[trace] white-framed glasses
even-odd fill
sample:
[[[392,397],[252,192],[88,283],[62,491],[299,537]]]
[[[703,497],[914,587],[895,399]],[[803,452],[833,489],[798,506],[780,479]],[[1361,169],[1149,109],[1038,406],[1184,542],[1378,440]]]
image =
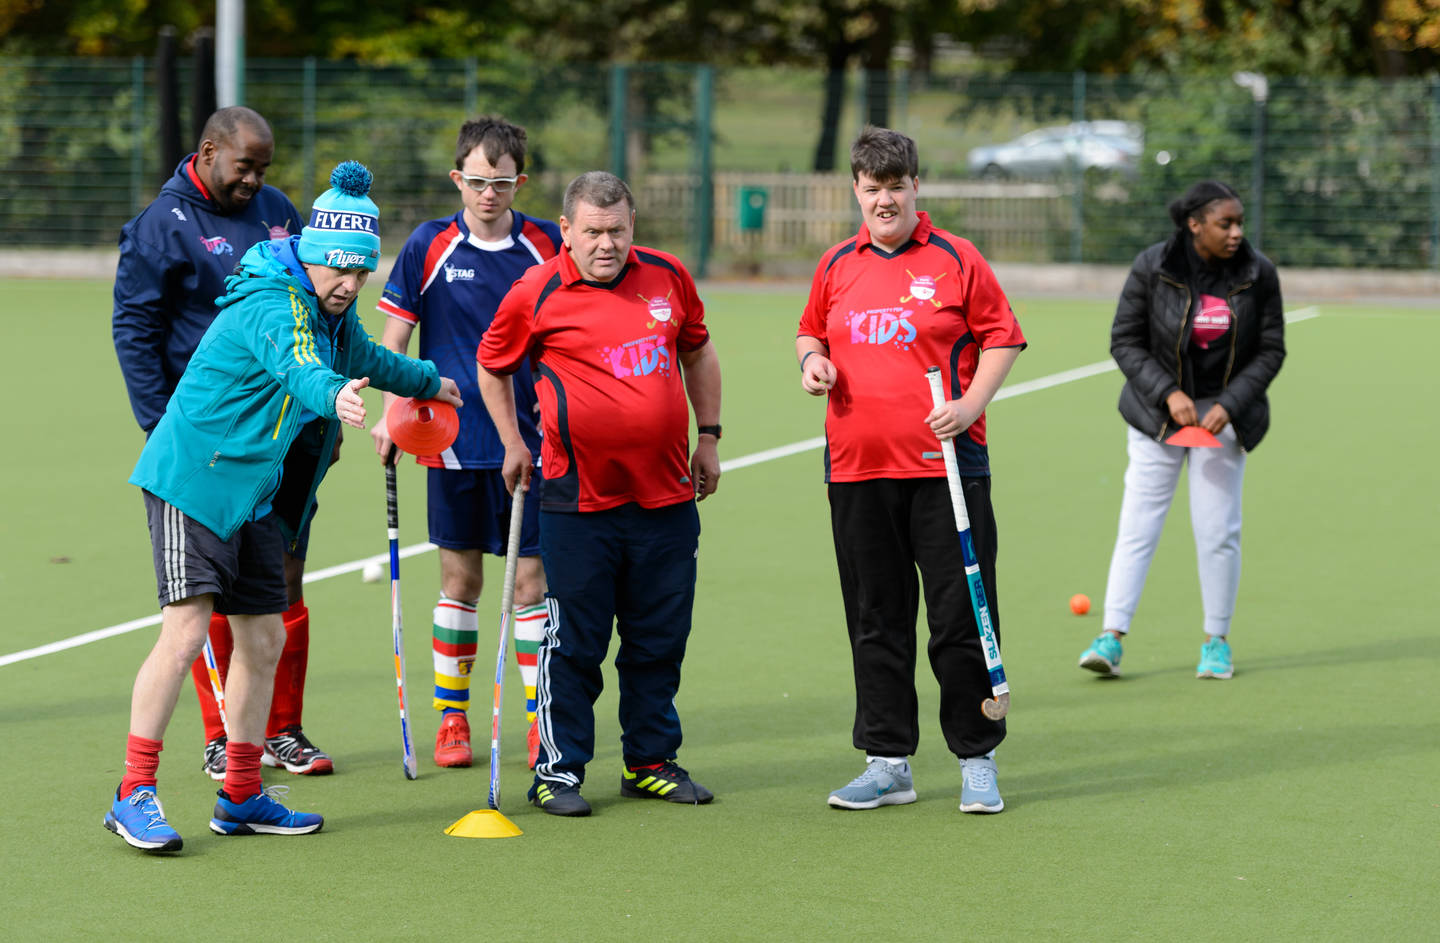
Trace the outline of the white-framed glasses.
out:
[[[508,193],[514,190],[518,181],[518,176],[508,177],[488,177],[476,175],[467,175],[462,173],[461,177],[467,187],[478,193],[482,193],[488,188],[493,188],[494,192],[498,194]]]

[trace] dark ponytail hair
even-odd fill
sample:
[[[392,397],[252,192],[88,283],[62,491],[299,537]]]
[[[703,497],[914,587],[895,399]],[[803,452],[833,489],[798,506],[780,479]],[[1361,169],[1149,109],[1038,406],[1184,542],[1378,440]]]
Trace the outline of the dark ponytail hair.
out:
[[[1235,189],[1220,181],[1206,180],[1194,184],[1179,198],[1169,204],[1168,211],[1171,218],[1177,227],[1183,230],[1187,227],[1187,220],[1191,218],[1201,219],[1205,207],[1215,201],[1231,199],[1241,200]]]

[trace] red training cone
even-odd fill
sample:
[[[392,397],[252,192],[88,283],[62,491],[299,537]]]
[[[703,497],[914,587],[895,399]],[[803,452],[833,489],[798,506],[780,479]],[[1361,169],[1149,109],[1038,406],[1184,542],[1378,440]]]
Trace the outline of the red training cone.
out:
[[[1199,426],[1184,426],[1166,440],[1167,444],[1185,447],[1198,447],[1211,448],[1220,447],[1221,443],[1212,433]]]
[[[453,405],[434,399],[400,398],[393,403],[387,413],[386,422],[390,437],[400,449],[417,456],[437,455],[454,443],[459,431],[458,413]]]

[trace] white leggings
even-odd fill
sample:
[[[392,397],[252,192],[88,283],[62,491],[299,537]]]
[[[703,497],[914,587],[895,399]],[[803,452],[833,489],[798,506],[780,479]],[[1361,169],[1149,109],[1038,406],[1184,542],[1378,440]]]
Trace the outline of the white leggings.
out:
[[[1105,599],[1103,628],[1128,633],[1172,501],[1182,465],[1189,458],[1190,507],[1204,612],[1204,632],[1212,636],[1226,636],[1230,629],[1241,571],[1242,484],[1246,454],[1240,447],[1232,424],[1218,435],[1222,448],[1187,448],[1163,444],[1127,425],[1129,464],[1127,468],[1118,534],[1110,567]]]

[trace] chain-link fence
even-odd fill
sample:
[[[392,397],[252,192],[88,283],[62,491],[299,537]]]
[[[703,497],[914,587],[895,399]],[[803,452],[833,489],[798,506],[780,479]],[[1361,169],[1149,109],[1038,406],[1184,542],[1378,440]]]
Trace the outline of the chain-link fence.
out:
[[[995,261],[1123,263],[1171,229],[1165,205],[1198,178],[1225,179],[1245,197],[1249,236],[1282,265],[1440,269],[1440,80],[1408,81],[990,74],[973,71],[849,76],[838,123],[835,166],[846,167],[846,144],[860,127],[864,92],[878,85],[887,92],[892,125],[918,140],[921,154],[921,205],[942,226],[967,237]],[[847,173],[813,174],[825,103],[825,77],[817,71],[664,65],[622,67],[434,61],[387,67],[313,60],[250,60],[245,81],[246,102],[266,115],[276,132],[277,154],[268,178],[305,210],[338,160],[355,157],[373,168],[387,249],[395,249],[415,223],[454,212],[459,202],[447,176],[459,122],[479,112],[501,113],[529,128],[531,182],[517,198],[520,209],[554,218],[565,183],[578,172],[603,167],[626,175],[640,203],[638,240],[678,253],[699,271],[797,271],[858,225]],[[173,168],[163,165],[153,61],[9,59],[0,66],[0,246],[112,246],[123,222],[151,200]],[[183,115],[190,116],[192,66],[181,58],[178,84]]]

